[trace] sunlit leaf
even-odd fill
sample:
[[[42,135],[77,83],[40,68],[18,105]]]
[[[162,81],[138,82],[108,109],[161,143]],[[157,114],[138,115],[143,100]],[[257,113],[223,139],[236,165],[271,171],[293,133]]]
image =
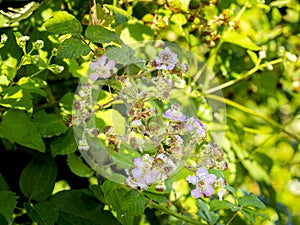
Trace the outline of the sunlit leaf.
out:
[[[125,11],[122,9],[116,7],[112,5],[109,5],[105,4],[104,6],[108,8],[112,11],[115,21],[115,26],[116,26],[126,23],[128,20],[128,18]]]
[[[10,108],[15,109],[30,111],[32,111],[33,105],[32,107],[32,102],[30,93],[26,90],[24,90],[17,86],[12,86],[8,88],[5,94],[1,100],[0,98],[0,105]]]
[[[44,24],[45,27],[47,28],[48,32],[58,34],[67,34],[69,33],[75,35],[80,35],[82,31],[82,26],[80,22],[72,15],[65,11],[60,11],[56,13],[53,18],[48,19]]]
[[[242,206],[247,206],[256,207],[261,209],[265,209],[266,207],[261,201],[254,193],[250,193],[249,195],[241,197],[238,201],[238,204]]]
[[[17,84],[23,89],[28,91],[28,92],[40,94],[40,95],[45,97],[47,94],[43,88],[47,85],[46,81],[43,80],[39,78],[35,77],[36,78],[26,77],[22,77],[18,82]]]
[[[0,13],[9,19],[9,23],[14,23],[18,22],[27,18],[38,8],[40,4],[35,2],[30,2],[23,7],[21,8],[16,8],[8,7],[7,10],[8,11],[0,10]]]
[[[90,47],[77,38],[71,38],[66,40],[65,40],[60,47],[57,57],[60,58],[76,58],[78,57],[87,55],[91,50]]]
[[[119,38],[119,37],[116,33],[105,28],[101,26],[88,26],[88,27],[85,32],[85,37],[92,42],[99,43],[106,43],[118,40]]]
[[[57,136],[63,133],[68,129],[60,117],[56,114],[47,114],[44,110],[40,110],[34,115],[33,122],[39,131],[43,138],[44,137],[50,137]]]
[[[230,210],[235,211],[239,209],[240,208],[236,205],[226,200],[221,201],[216,199],[214,200],[212,200],[210,204],[211,208],[211,209],[215,211],[215,210],[226,209],[232,209]]]
[[[234,31],[230,31],[223,34],[222,39],[225,42],[231,43],[242,47],[250,50],[257,51],[261,49],[261,48],[254,43],[250,38],[241,33],[238,33]]]

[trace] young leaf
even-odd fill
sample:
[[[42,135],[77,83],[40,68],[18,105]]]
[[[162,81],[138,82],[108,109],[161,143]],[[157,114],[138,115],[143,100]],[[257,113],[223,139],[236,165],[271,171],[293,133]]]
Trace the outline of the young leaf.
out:
[[[5,218],[9,225],[13,224],[13,212],[16,206],[17,202],[18,201],[16,201],[18,197],[16,196],[14,192],[8,191],[0,191],[0,214]]]
[[[28,164],[22,172],[20,177],[19,184],[22,192],[27,198],[39,201],[42,201],[48,198],[51,194],[54,187],[55,182],[57,173],[57,167],[56,163],[53,158],[47,158],[42,160],[34,159]]]
[[[43,201],[45,202],[40,202],[38,203],[33,207],[27,202],[24,203],[24,207],[26,210],[28,215],[32,220],[40,225],[54,225],[58,218],[58,211],[54,205],[47,201]]]
[[[105,28],[100,26],[88,26],[85,32],[85,37],[92,42],[99,43],[107,43],[118,40],[119,38],[119,37],[116,33]]]
[[[69,167],[73,173],[80,177],[91,177],[94,173],[94,171],[87,166],[81,159],[81,158],[77,156],[74,154],[69,154],[67,159],[67,163]]]
[[[45,145],[42,139],[40,134],[37,129],[31,121],[26,113],[22,111],[14,110],[8,110],[4,115],[2,119],[2,126],[0,127],[4,132],[3,133],[3,137],[7,139],[11,142],[14,143],[14,142],[24,146],[30,148],[37,150],[41,152],[45,152]]]
[[[77,147],[77,143],[76,143],[73,131],[73,129],[69,129],[67,132],[53,140],[50,145],[50,148],[53,156],[60,155],[64,155],[72,153],[76,151]]]
[[[65,11],[60,11],[56,13],[53,18],[51,18],[44,23],[44,26],[47,28],[48,32],[56,34],[67,34],[69,33],[75,35],[80,35],[82,31],[82,26],[80,22],[72,15],[68,13]]]
[[[144,196],[141,193],[134,190],[131,190],[123,196],[120,202],[121,207],[122,211],[123,209],[127,214],[137,216],[143,214],[144,210],[145,210],[146,200]]]
[[[77,38],[72,38],[65,40],[60,47],[59,51],[58,52],[57,58],[76,58],[78,57],[87,55],[91,50],[89,46],[85,44],[80,40]]]
[[[63,133],[68,129],[60,117],[56,114],[47,114],[44,110],[40,110],[34,115],[33,122],[39,131],[42,136],[45,137],[49,138],[55,136],[57,136]]]
[[[250,193],[248,196],[244,196],[239,199],[238,200],[238,204],[242,206],[246,206],[255,207],[262,209],[265,209],[266,207],[261,201],[254,193]]]
[[[250,50],[257,51],[261,49],[261,48],[254,43],[251,39],[243,34],[235,32],[236,31],[230,31],[232,32],[227,32],[222,36],[222,40],[225,42],[231,43],[242,47]]]

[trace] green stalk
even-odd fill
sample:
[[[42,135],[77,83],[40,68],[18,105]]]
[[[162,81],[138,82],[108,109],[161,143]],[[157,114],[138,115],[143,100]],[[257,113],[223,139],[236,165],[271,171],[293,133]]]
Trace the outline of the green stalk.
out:
[[[300,143],[300,138],[292,133],[286,130],[282,125],[270,118],[264,115],[258,113],[246,107],[228,99],[218,96],[210,94],[207,94],[206,97],[210,99],[217,100],[215,101],[223,102],[227,105],[231,106],[240,110],[246,113],[262,119],[264,120],[274,127],[279,129],[283,132],[288,135],[299,143]]]
[[[180,219],[180,220],[185,222],[189,224],[202,225],[204,224],[200,222],[192,219],[188,217],[177,213],[169,209],[168,208],[154,202],[151,202],[147,205],[150,207],[158,209],[158,210],[174,217]]]
[[[223,84],[213,88],[207,90],[206,93],[206,94],[210,94],[217,91],[221,90],[227,87],[231,86],[244,79],[248,77],[249,77],[257,72],[257,71],[262,69],[268,66],[268,65],[272,65],[277,64],[283,61],[282,60],[281,58],[279,59],[273,60],[269,62],[264,63],[260,65],[258,65],[253,68],[244,74],[239,77],[239,78],[232,80],[229,81]]]

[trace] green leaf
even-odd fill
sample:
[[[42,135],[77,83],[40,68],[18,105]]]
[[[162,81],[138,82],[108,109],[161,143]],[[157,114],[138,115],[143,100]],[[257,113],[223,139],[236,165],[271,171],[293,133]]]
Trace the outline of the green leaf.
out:
[[[24,6],[25,7],[19,8],[13,8],[15,9],[10,8],[10,11],[6,12],[5,12],[1,10],[0,9],[0,13],[4,16],[9,19],[9,23],[15,23],[28,18],[39,6],[41,4],[32,1]]]
[[[103,205],[94,198],[79,190],[72,190],[68,191],[62,191],[53,196],[50,200],[51,203],[54,204],[59,211],[58,225],[68,224],[73,225],[80,225],[84,224],[91,225],[104,225],[111,224],[113,225],[118,224],[116,220],[111,213],[111,212],[103,210]]]
[[[153,193],[148,192],[144,192],[144,195],[152,200],[157,202],[160,203],[166,203],[168,202],[168,198],[165,195]]]
[[[8,185],[6,181],[0,172],[0,191],[9,191],[10,190]]]
[[[120,8],[118,8],[112,5],[109,5],[105,4],[104,6],[108,8],[108,9],[112,11],[115,21],[115,26],[118,26],[127,22],[128,20],[128,18],[125,11]]]
[[[237,33],[236,31],[231,31],[223,34],[222,39],[225,42],[231,43],[242,47],[250,50],[257,51],[261,49],[261,48],[254,43],[250,38],[241,33]]]
[[[66,93],[61,99],[59,105],[61,109],[64,114],[72,114],[73,105],[74,97],[74,93],[70,92]]]
[[[29,92],[38,94],[42,96],[46,97],[47,93],[42,89],[47,85],[46,81],[45,81],[41,79],[36,77],[32,78],[28,77],[22,77],[17,83],[21,88],[28,91]]]
[[[34,115],[33,122],[39,131],[43,138],[44,137],[49,138],[55,136],[57,136],[63,133],[68,129],[60,117],[56,114],[47,114],[44,110],[40,110]]]
[[[0,105],[4,106],[5,107],[16,109],[30,111],[32,111],[33,105],[32,107],[32,102],[30,93],[28,91],[24,90],[17,86],[12,86],[8,88],[5,94],[1,100],[0,98]]]
[[[141,62],[141,60],[133,56],[134,52],[131,48],[124,46],[122,46],[122,48],[115,46],[109,46],[105,48],[108,59],[112,59],[113,60],[117,63],[123,65],[136,64],[140,64]]]
[[[254,193],[250,193],[248,196],[244,196],[239,199],[238,200],[238,204],[242,206],[247,206],[256,207],[261,209],[265,209],[266,207],[261,201]]]
[[[76,58],[78,57],[87,55],[91,50],[89,46],[88,45],[83,43],[80,39],[76,38],[71,38],[66,40],[65,40],[60,47],[59,51],[58,52],[57,58]]]
[[[7,139],[12,143],[17,143],[26,147],[31,148],[37,150],[41,152],[45,152],[45,145],[42,139],[40,134],[37,129],[29,118],[26,112],[15,110],[8,110],[4,115],[2,119],[2,125],[0,128],[1,131],[2,129],[3,137]]]
[[[131,190],[123,196],[120,202],[121,208],[123,210],[130,215],[138,216],[139,215],[143,214],[146,204],[146,200],[144,196],[144,195],[137,191],[133,190]]]
[[[73,173],[80,177],[91,177],[94,173],[94,171],[89,167],[85,164],[84,163],[81,158],[74,154],[69,154],[67,158],[67,163],[69,167]]]
[[[198,208],[197,215],[203,219],[207,221],[211,221],[211,219],[209,209],[206,203],[200,199],[197,199],[197,204]]]
[[[211,201],[210,205],[212,210],[214,211],[222,209],[231,209],[231,211],[235,211],[239,209],[239,207],[232,203],[226,200],[221,201],[216,199],[215,199]]]
[[[56,138],[51,142],[50,147],[51,151],[53,156],[60,155],[64,155],[69,154],[75,152],[77,148],[77,144],[74,136],[73,129],[69,129],[67,132],[60,136]]]
[[[122,199],[125,194],[129,192],[119,184],[111,181],[110,180],[106,180],[103,184],[102,186],[102,190],[107,204],[111,206],[117,213],[117,218],[122,224],[126,225],[130,225],[134,224],[135,218],[134,216],[126,213],[125,212],[122,208],[120,204],[120,199]]]
[[[22,172],[20,177],[19,184],[22,192],[27,198],[39,201],[42,201],[48,198],[51,194],[53,190],[55,183],[57,172],[57,167],[56,162],[51,158],[49,157],[45,159],[33,159],[25,168]]]
[[[118,40],[119,38],[119,37],[116,33],[105,28],[101,26],[88,26],[88,27],[85,32],[85,37],[92,42],[99,43],[107,43]]]
[[[58,211],[55,206],[51,203],[47,201],[43,201],[45,202],[40,202],[38,203],[33,207],[27,202],[24,203],[24,207],[26,210],[28,215],[32,220],[40,225],[54,225],[58,218]]]
[[[16,201],[18,197],[16,196],[14,192],[8,191],[0,191],[0,200],[1,198],[0,205],[0,214],[5,218],[9,225],[12,224],[13,224],[13,212],[17,204],[17,201]]]
[[[250,50],[247,50],[247,52],[254,64],[257,65],[258,61],[258,57],[256,53]]]
[[[47,28],[48,32],[56,34],[67,34],[69,33],[75,35],[80,35],[82,31],[82,26],[80,22],[72,15],[68,13],[65,11],[58,11],[53,17],[53,18],[47,20],[44,24],[45,27]]]
[[[103,193],[101,189],[98,185],[92,185],[88,188],[93,192],[94,195],[100,202],[105,203],[105,201]]]

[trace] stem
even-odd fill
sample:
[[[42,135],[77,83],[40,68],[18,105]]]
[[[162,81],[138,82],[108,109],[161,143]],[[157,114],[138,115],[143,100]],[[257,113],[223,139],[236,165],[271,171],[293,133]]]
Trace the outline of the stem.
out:
[[[188,217],[177,213],[169,209],[168,208],[156,203],[152,202],[151,202],[147,204],[149,205],[147,206],[152,207],[158,209],[160,211],[172,216],[190,224],[201,225],[203,225],[204,224],[200,222],[192,219]]]
[[[45,90],[47,94],[48,98],[48,103],[49,105],[53,105],[56,113],[59,114],[60,114],[60,112],[59,108],[57,104],[57,102],[52,92],[51,88],[47,85],[46,87],[45,85]]]
[[[227,225],[229,225],[237,215],[240,210],[241,210],[243,206],[241,206],[230,219],[226,224]]]
[[[258,113],[246,107],[228,99],[217,96],[215,95],[210,94],[206,95],[206,97],[220,102],[224,102],[227,105],[229,105],[242,111],[249,114],[260,118],[266,121],[275,128],[279,128],[280,130],[288,135],[299,143],[300,143],[300,138],[292,133],[288,131],[280,124],[272,119],[268,117]]]
[[[207,94],[209,94],[220,90],[235,84],[240,81],[248,77],[249,77],[259,70],[260,70],[266,67],[271,64],[272,65],[277,64],[283,61],[281,58],[269,62],[263,63],[265,64],[258,65],[253,68],[246,73],[242,75],[238,78],[233,80],[231,80],[223,84],[213,88],[207,90],[206,93]]]

